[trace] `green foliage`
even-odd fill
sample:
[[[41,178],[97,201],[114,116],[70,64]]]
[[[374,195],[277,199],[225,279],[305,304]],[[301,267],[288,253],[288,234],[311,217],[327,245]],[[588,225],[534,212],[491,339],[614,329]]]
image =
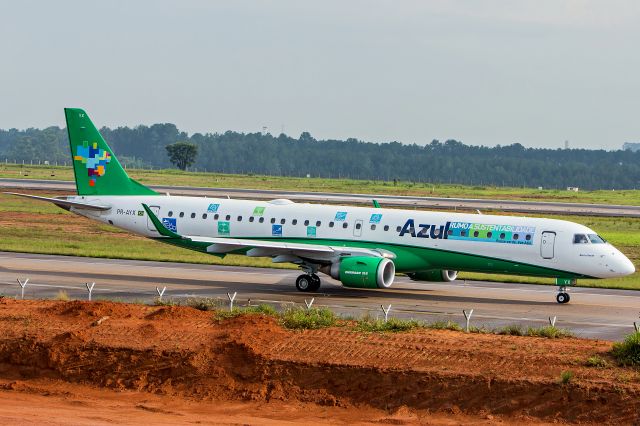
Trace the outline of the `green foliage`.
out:
[[[172,299],[167,298],[159,299],[161,298],[157,298],[153,301],[154,306],[177,306],[178,304],[177,302]]]
[[[200,297],[196,298],[189,298],[182,302],[181,305],[192,307],[202,311],[206,311],[218,309],[222,307],[223,303],[220,299],[204,297]]]
[[[234,308],[232,311],[220,309],[215,310],[214,315],[214,319],[218,321],[229,319],[244,315],[259,314],[271,316],[278,316],[277,310],[273,307],[267,304],[262,304],[255,306]]]
[[[332,311],[327,308],[315,308],[307,309],[298,307],[286,309],[282,314],[281,319],[283,327],[291,329],[314,329],[334,326],[337,324],[338,318]]]
[[[443,330],[462,331],[463,329],[458,323],[451,321],[435,321],[435,322],[428,324],[428,328],[434,329]]]
[[[497,334],[504,335],[519,336],[523,336],[524,332],[522,326],[521,326],[517,324],[511,324],[513,325],[508,325],[502,328],[497,331]]]
[[[374,332],[403,332],[422,327],[426,327],[426,324],[415,320],[407,320],[392,318],[386,322],[380,319],[371,319],[370,317],[366,317],[356,322],[355,331]]]
[[[625,337],[623,342],[614,343],[611,353],[621,366],[640,366],[640,332],[635,332]]]
[[[170,161],[181,170],[185,170],[195,162],[198,152],[198,146],[194,144],[186,142],[178,142],[165,147],[170,160]]]
[[[64,290],[59,290],[54,298],[55,300],[64,301],[69,301],[70,299],[68,293]]]
[[[588,367],[601,368],[605,368],[609,365],[608,364],[606,360],[597,354],[592,356],[587,359],[586,364]]]
[[[529,327],[526,332],[526,335],[534,337],[557,338],[562,338],[573,337],[573,333],[568,330],[548,325],[550,326],[534,327]]]
[[[574,378],[574,374],[572,371],[566,370],[568,371],[562,371],[560,377],[560,383],[563,384],[567,384]]]

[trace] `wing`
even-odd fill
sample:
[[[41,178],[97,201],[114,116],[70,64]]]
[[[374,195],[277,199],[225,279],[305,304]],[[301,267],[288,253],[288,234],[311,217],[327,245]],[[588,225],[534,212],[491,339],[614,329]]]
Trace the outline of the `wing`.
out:
[[[387,250],[381,249],[370,249],[366,248],[324,245],[320,244],[294,243],[276,241],[265,241],[253,239],[225,238],[212,238],[196,236],[182,236],[166,228],[146,204],[142,205],[159,233],[167,238],[181,239],[207,246],[206,251],[213,254],[225,254],[235,252],[241,252],[251,257],[271,257],[275,263],[286,262],[298,263],[304,260],[309,260],[319,263],[332,263],[345,256],[358,256],[396,258],[395,254]]]

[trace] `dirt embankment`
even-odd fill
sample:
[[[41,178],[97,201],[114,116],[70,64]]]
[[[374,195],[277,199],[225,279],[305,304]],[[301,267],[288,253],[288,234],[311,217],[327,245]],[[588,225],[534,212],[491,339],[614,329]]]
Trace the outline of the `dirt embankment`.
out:
[[[587,367],[587,359],[597,354],[607,360],[610,342],[576,339],[555,339],[467,334],[448,331],[427,330],[398,334],[363,334],[339,328],[303,331],[286,331],[272,318],[254,315],[216,322],[210,313],[184,307],[154,307],[103,302],[20,301],[0,299],[0,399],[7,397],[3,392],[29,392],[30,384],[56,386],[58,396],[61,388],[78,386],[121,391],[134,391],[194,401],[222,401],[227,404],[240,402],[275,407],[294,404],[300,410],[349,409],[359,413],[411,413],[409,422],[444,417],[484,419],[506,421],[613,423],[640,423],[640,375],[637,370],[616,367],[610,359],[606,368]],[[560,381],[561,373],[569,370],[574,374],[567,384]]]

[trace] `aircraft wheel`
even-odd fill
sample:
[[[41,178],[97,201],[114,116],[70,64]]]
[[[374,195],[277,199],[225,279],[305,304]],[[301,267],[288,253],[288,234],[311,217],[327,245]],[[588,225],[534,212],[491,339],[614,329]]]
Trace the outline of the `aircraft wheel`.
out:
[[[307,292],[312,291],[314,281],[313,280],[311,276],[307,274],[301,274],[296,280],[296,287],[299,291],[303,292]]]
[[[558,303],[563,304],[568,303],[570,299],[570,297],[568,293],[567,293],[562,292],[557,294],[556,299]]]
[[[311,280],[312,284],[310,288],[310,291],[316,291],[320,288],[321,282],[320,278],[318,275],[314,274],[311,275]]]

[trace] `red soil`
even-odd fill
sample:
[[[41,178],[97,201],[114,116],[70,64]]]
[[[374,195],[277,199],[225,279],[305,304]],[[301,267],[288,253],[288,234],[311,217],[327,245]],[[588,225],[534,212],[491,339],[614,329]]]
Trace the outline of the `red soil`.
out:
[[[476,423],[564,422],[626,424],[640,423],[640,375],[638,370],[616,367],[608,355],[611,342],[577,339],[555,339],[469,334],[447,331],[424,330],[397,334],[361,334],[342,328],[302,331],[286,331],[272,318],[252,314],[220,322],[214,321],[211,313],[184,307],[155,307],[104,302],[19,301],[0,299],[0,421],[4,424],[17,421],[55,424],[115,422],[185,423],[198,420],[207,423],[345,422],[405,424],[423,422],[439,424]],[[610,362],[607,368],[587,367],[586,360],[596,353]],[[574,377],[566,384],[560,384],[561,371],[573,371]]]

